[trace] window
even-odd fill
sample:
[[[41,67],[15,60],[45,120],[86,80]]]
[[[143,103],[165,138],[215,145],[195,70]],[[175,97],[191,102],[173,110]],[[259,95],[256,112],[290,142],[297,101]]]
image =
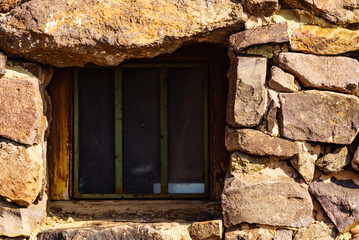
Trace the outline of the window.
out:
[[[209,160],[208,153],[208,65],[203,63],[154,63],[152,64],[125,64],[115,68],[83,68],[75,70],[74,85],[74,198],[80,198],[201,198],[208,197],[208,168]]]

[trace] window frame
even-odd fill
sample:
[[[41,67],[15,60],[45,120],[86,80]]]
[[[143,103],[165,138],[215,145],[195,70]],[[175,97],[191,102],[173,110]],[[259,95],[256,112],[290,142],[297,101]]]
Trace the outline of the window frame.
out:
[[[78,73],[79,68],[74,69],[73,83],[74,95],[74,111],[74,125],[73,166],[73,197],[76,199],[172,199],[185,199],[189,198],[204,199],[209,198],[209,131],[208,127],[209,123],[208,96],[208,64],[204,62],[193,62],[189,63],[183,62],[172,63],[165,62],[161,63],[132,63],[124,64],[114,67],[108,67],[114,70],[114,85],[115,97],[114,101],[115,110],[114,108],[115,117],[114,121],[115,127],[115,193],[81,193],[79,187],[80,152],[79,148],[80,144],[79,123],[79,80]],[[155,68],[160,69],[160,137],[160,175],[161,193],[123,193],[123,173],[124,169],[123,164],[122,110],[123,106],[122,83],[123,83],[122,70],[130,68]],[[168,112],[167,105],[168,101],[167,77],[167,68],[202,68],[204,75],[204,86],[203,90],[204,104],[203,108],[204,120],[203,124],[204,164],[204,193],[168,193],[168,174],[169,170],[168,161]],[[86,68],[105,68],[103,67],[90,65]]]

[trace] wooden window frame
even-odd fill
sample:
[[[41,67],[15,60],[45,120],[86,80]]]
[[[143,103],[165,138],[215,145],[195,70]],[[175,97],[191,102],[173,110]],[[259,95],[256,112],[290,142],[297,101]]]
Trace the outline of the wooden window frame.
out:
[[[186,62],[190,63],[197,62],[207,62],[209,71],[208,95],[209,109],[209,182],[209,191],[208,200],[219,200],[223,189],[225,175],[228,168],[228,153],[225,149],[224,144],[225,115],[226,100],[228,88],[228,81],[226,76],[229,66],[229,61],[227,55],[227,48],[221,45],[209,44],[197,44],[195,45],[185,46],[171,54],[161,55],[152,59],[133,59],[126,61],[126,64],[177,62]],[[49,94],[52,100],[53,106],[53,115],[48,142],[48,173],[50,185],[50,200],[70,200],[73,196],[73,175],[73,152],[74,148],[73,139],[73,132],[74,128],[73,121],[73,68],[56,68],[54,76],[48,88]]]

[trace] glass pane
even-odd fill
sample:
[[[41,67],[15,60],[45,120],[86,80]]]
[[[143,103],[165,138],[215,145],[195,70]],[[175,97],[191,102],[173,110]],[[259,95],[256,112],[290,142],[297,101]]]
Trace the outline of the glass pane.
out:
[[[114,73],[113,69],[91,69],[87,68],[79,70],[79,147],[79,189],[80,193],[114,193],[115,185],[115,173],[114,160],[115,159],[114,148]]]
[[[205,85],[206,69],[197,67],[199,68],[168,68],[168,98],[169,154],[169,193],[203,193],[204,191],[204,97],[204,87]]]
[[[124,68],[123,71],[123,158],[123,162],[124,170],[123,174],[124,190],[125,193],[154,193],[156,190],[156,183],[160,182],[160,96],[159,88],[160,78],[160,71],[156,68],[143,68],[129,69]]]

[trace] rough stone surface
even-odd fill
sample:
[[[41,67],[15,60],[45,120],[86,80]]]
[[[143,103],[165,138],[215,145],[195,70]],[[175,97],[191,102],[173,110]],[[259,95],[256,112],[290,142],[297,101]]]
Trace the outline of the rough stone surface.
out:
[[[320,145],[311,144],[306,142],[304,142],[300,144],[300,152],[297,154],[290,160],[293,166],[308,184],[313,181],[315,170],[315,164],[320,154],[321,150]]]
[[[359,147],[358,147],[355,152],[351,162],[351,166],[356,170],[359,171]]]
[[[6,63],[7,59],[5,55],[4,54],[0,52],[0,76],[1,78],[4,74],[5,76],[6,67]]]
[[[340,232],[344,232],[357,222],[359,219],[359,208],[358,204],[359,200],[359,193],[358,176],[355,172],[349,177],[352,179],[343,179],[341,175],[337,176],[323,176],[317,179],[317,180],[310,184],[309,189],[312,195],[314,195],[320,203],[326,212],[328,216],[332,221]],[[348,174],[344,172],[343,174]]]
[[[290,48],[295,51],[299,51],[309,53],[325,55],[333,55],[342,54],[348,52],[355,51],[359,50],[359,31],[355,30],[351,30],[338,27],[339,28],[330,28],[315,26],[301,26],[293,30],[291,37]]]
[[[305,87],[332,90],[348,93],[354,92],[359,82],[359,62],[354,59],[346,57],[315,56],[310,54],[291,53],[280,53],[276,59],[279,65],[279,66],[296,76],[296,77]]]
[[[222,42],[231,34],[241,29],[247,17],[243,10],[242,4],[238,1],[224,0],[206,1],[176,0],[172,1],[160,0],[141,0],[136,2],[115,0],[102,1],[92,0],[75,1],[61,0],[33,0],[20,6],[9,14],[0,17],[0,48],[9,56],[17,56],[37,62],[48,64],[59,67],[74,66],[82,66],[90,62],[99,65],[113,66],[117,65],[125,59],[136,58],[154,57],[160,54],[172,52],[186,42]]]
[[[244,222],[269,225],[274,226],[282,226],[299,228],[308,226],[312,220],[312,214],[313,208],[312,201],[307,188],[295,182],[293,178],[296,174],[295,170],[287,165],[286,162],[273,162],[278,166],[270,166],[258,173],[251,174],[241,173],[226,176],[224,189],[221,197],[222,201],[222,206],[225,226],[229,226],[239,224]]]
[[[281,69],[275,66],[272,66],[271,71],[270,79],[268,84],[271,88],[280,92],[295,92],[300,90],[301,89],[297,81],[296,82],[294,76],[290,74],[285,72]]]
[[[310,0],[295,0],[297,1],[289,0],[282,1],[293,8],[301,8],[313,12],[317,15],[337,24],[358,23],[359,21],[359,3],[355,0],[318,0],[314,1]]]
[[[307,228],[305,228],[299,229],[294,238],[294,240],[335,240],[336,236],[336,234],[334,230],[325,224],[321,222],[316,224],[312,224]]]
[[[238,33],[231,35],[229,41],[231,50],[236,51],[234,52],[239,52],[244,49],[253,45],[263,44],[270,43],[278,43],[289,42],[289,37],[287,32],[288,28],[287,23],[279,23],[253,29],[242,31]]]
[[[37,239],[40,240],[51,240],[55,239],[60,240],[93,239],[117,239],[136,240],[140,239],[163,240],[175,240],[179,239],[184,240],[192,240],[187,229],[188,225],[176,223],[119,223],[106,226],[85,228],[87,227],[60,229],[50,229],[38,234]]]
[[[258,239],[263,240],[273,240],[274,237],[276,232],[276,228],[275,227],[265,226],[251,226],[247,224],[239,224],[241,225],[234,226],[227,229],[226,228],[225,235],[225,240],[254,240]]]
[[[227,104],[227,123],[235,127],[251,127],[257,125],[261,122],[266,110],[266,90],[265,85],[267,65],[267,61],[265,58],[251,57],[234,57],[229,73],[229,88]]]
[[[2,136],[21,143],[30,145],[40,143],[43,139],[44,133],[47,127],[47,123],[43,107],[44,103],[41,94],[39,80],[28,72],[19,67],[7,67],[5,75],[0,80],[1,89],[0,94],[0,136]]]
[[[277,231],[276,232],[273,240],[292,240],[293,238],[293,231],[288,229],[277,229]]]
[[[214,220],[210,221],[200,222],[195,222],[190,225],[189,231],[190,235],[193,240],[218,240],[222,239],[223,229],[223,225],[222,220]]]
[[[351,157],[347,147],[345,146],[341,147],[332,153],[327,154],[316,161],[316,166],[317,164],[318,168],[325,172],[326,174],[330,174],[337,173],[344,169],[345,166],[350,163],[351,159]]]
[[[241,151],[249,154],[263,156],[272,156],[282,158],[289,158],[298,153],[299,151],[299,145],[292,141],[276,137],[272,137],[260,131],[255,130],[251,129],[235,129],[227,127],[226,130],[225,143],[227,150],[231,152],[236,151]]]
[[[263,122],[256,128],[269,135],[278,137],[279,135],[279,127],[277,118],[277,114],[279,107],[280,109],[279,97],[278,92],[274,91],[275,90],[268,89],[267,94],[268,92],[267,99],[268,99],[267,104],[267,112],[264,116]]]
[[[250,173],[256,172],[265,168],[269,165],[271,159],[268,157],[264,157],[249,155],[238,151],[231,154],[230,159],[231,171],[237,171],[241,172]]]
[[[245,0],[245,6],[248,12],[252,15],[259,17],[263,16],[267,17],[273,15],[278,9],[279,11],[279,5],[278,0]]]
[[[359,130],[359,99],[355,96],[338,93],[312,90],[293,93],[281,93],[279,97],[281,103],[281,107],[279,116],[279,120],[281,135],[287,138],[295,140],[305,140],[317,142],[321,142],[341,144],[350,144],[354,139]]]
[[[35,231],[44,223],[46,216],[46,209],[47,197],[44,195],[42,199],[37,201],[33,204],[26,208],[16,206],[16,204],[12,203],[0,202],[0,235],[5,236],[11,237],[24,236],[28,237]]]
[[[0,185],[0,196],[5,197],[22,206],[28,206],[33,203],[39,194],[41,189],[44,176],[42,149],[41,144],[32,146],[24,146],[2,139],[0,142]]]
[[[23,2],[30,1],[28,0],[2,0],[0,3],[0,13],[6,13],[13,9],[17,7]]]

